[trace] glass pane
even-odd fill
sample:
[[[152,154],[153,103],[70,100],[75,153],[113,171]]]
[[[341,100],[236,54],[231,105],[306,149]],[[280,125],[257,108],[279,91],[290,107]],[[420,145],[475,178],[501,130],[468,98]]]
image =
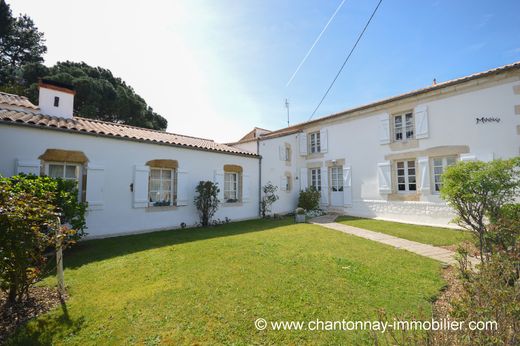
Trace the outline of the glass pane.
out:
[[[416,183],[416,179],[415,176],[410,176],[409,179],[409,183]]]
[[[447,165],[450,166],[455,164],[456,162],[456,158],[454,157],[449,157],[445,160],[447,161]]]
[[[162,192],[161,195],[161,201],[163,204],[164,205],[170,205],[171,203],[171,193],[169,192]]]
[[[77,168],[78,167],[74,166],[67,165],[65,171],[65,177],[68,178],[72,178],[77,179],[77,175],[76,172]]]
[[[434,180],[436,183],[441,181],[441,176],[439,175],[435,175],[434,178]]]
[[[408,170],[408,174],[411,175],[415,175],[415,168],[409,168]]]
[[[397,172],[398,176],[404,176],[405,172],[404,169],[398,169]]]
[[[441,167],[434,167],[434,174],[442,174],[443,172],[443,168]]]
[[[149,196],[150,202],[154,203],[159,201],[160,199],[160,194],[159,192],[155,192],[151,191],[149,194]]]
[[[160,180],[156,179],[150,179],[150,188],[149,186],[150,191],[159,191],[160,189]]]
[[[63,178],[64,176],[64,166],[62,165],[49,164],[49,176],[53,178]]]
[[[400,168],[404,168],[404,162],[397,162],[397,167]]]
[[[405,191],[405,185],[403,184],[399,184],[398,186],[398,190],[401,191]]]
[[[398,183],[404,184],[405,182],[405,178],[403,177],[398,177]]]
[[[440,189],[441,185],[437,183],[435,185],[435,191],[440,191]]]
[[[395,119],[395,123],[396,127],[398,127],[402,126],[402,116],[398,115],[400,116],[396,116]]]
[[[162,178],[165,179],[171,179],[171,170],[162,170]]]
[[[171,180],[163,180],[162,183],[162,190],[165,191],[171,191],[172,183],[171,185]]]
[[[411,167],[415,167],[415,161],[408,161],[408,167],[410,168]]]
[[[153,179],[159,179],[160,177],[160,170],[158,169],[151,169],[150,173],[150,177]]]
[[[416,189],[416,184],[410,184],[409,187],[410,192],[411,191],[415,191]]]

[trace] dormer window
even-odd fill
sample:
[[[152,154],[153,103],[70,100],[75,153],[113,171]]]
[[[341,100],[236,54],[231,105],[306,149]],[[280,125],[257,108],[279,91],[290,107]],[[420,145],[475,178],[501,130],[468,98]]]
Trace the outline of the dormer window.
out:
[[[414,137],[414,127],[413,112],[405,112],[407,113],[398,114],[393,117],[394,123],[394,141],[401,141],[415,138]]]

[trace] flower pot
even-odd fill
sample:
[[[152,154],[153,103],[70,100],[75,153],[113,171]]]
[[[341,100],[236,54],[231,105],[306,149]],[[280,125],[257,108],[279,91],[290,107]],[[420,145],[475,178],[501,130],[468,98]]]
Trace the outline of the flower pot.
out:
[[[295,222],[298,223],[304,223],[306,218],[305,214],[296,214],[295,217]]]

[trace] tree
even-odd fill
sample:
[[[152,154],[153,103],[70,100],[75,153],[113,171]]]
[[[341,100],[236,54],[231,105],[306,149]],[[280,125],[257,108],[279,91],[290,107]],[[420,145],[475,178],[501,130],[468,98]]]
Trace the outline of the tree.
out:
[[[270,213],[272,204],[274,204],[279,198],[280,197],[275,194],[278,187],[274,186],[271,182],[268,182],[263,188],[263,192],[264,194],[260,203],[261,213],[263,218],[267,217],[265,216]]]
[[[17,72],[24,64],[39,62],[43,62],[43,55],[47,50],[43,33],[39,32],[31,18],[26,15],[21,15],[16,18],[12,17],[12,13],[10,7],[4,0],[0,0],[0,85],[3,86],[16,83],[16,78]]]
[[[497,160],[487,163],[478,161],[474,162],[460,162],[456,165],[448,168],[442,177],[443,185],[441,189],[441,195],[455,211],[457,215],[453,220],[461,227],[478,235],[481,260],[483,263],[485,253],[493,254],[493,247],[489,237],[489,222],[499,219],[504,205],[513,203],[520,190],[520,157],[508,160]]]
[[[220,191],[217,184],[210,181],[200,181],[196,188],[197,195],[195,197],[194,202],[197,209],[199,213],[200,220],[203,227],[207,227],[209,224],[211,219],[217,210],[219,203],[218,194]]]

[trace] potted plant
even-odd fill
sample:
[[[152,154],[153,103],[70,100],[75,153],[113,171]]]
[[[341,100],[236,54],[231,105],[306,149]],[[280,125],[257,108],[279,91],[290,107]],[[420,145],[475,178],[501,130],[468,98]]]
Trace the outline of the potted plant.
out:
[[[296,208],[295,213],[295,222],[298,223],[304,223],[306,218],[305,211],[305,209],[298,207],[300,208]]]

